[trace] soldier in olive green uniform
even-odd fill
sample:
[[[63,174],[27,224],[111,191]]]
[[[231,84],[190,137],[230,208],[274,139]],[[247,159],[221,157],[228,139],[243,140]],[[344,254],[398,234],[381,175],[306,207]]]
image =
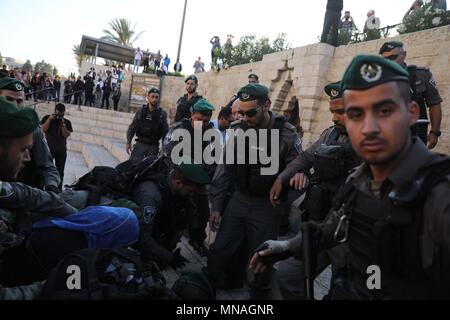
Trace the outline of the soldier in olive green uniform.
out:
[[[293,172],[299,172],[291,180],[291,185],[298,189],[306,189],[306,197],[301,206],[304,213],[302,220],[320,222],[324,219],[331,207],[333,198],[344,184],[351,170],[359,164],[360,160],[353,150],[345,128],[345,110],[340,89],[341,81],[326,85],[325,91],[330,98],[330,111],[333,115],[333,121],[335,125],[325,130],[316,142],[308,149],[304,151],[288,165],[287,175],[291,176]],[[305,299],[303,268],[303,262],[296,259],[292,258],[281,262],[277,266],[277,278],[281,294],[284,299],[292,300]],[[347,247],[340,246],[317,257],[315,275],[320,274],[331,262],[334,278],[338,274],[342,265],[338,263],[346,253]],[[313,167],[314,173],[309,172]]]
[[[30,153],[32,142],[32,133],[38,128],[39,120],[36,113],[31,109],[24,109],[19,111],[15,105],[6,101],[4,97],[0,97],[0,157],[1,161],[0,172],[0,260],[6,259],[6,253],[22,245],[23,237],[17,233],[17,227],[28,217],[16,215],[17,210],[21,213],[26,210],[53,216],[63,216],[75,213],[78,211],[68,205],[54,193],[46,192],[18,183],[7,182],[15,179],[24,162],[30,161]],[[15,300],[28,300],[37,298],[43,285],[42,283],[36,283],[32,285],[12,288],[5,288],[0,285],[0,299]],[[28,266],[19,266],[25,268]]]
[[[148,93],[147,101],[149,102],[136,112],[135,116],[127,132],[127,142],[126,149],[127,153],[131,155],[131,160],[141,160],[148,156],[156,156],[159,152],[160,141],[165,139],[168,129],[167,113],[159,107],[160,91],[155,88],[151,88]],[[134,148],[132,148],[132,141],[135,134],[138,137]]]
[[[246,132],[253,129],[258,133],[265,129],[270,130],[268,137],[277,129],[279,134],[279,153],[271,156],[278,157],[279,165],[276,174],[268,175],[262,175],[261,169],[268,166],[258,160],[256,164],[251,164],[248,157],[251,150],[274,149],[270,141],[263,141],[261,137],[255,146],[245,142],[245,163],[240,165],[237,161],[241,155],[236,153],[239,148],[236,136],[233,150],[235,159],[234,164],[225,163],[218,166],[210,188],[210,199],[212,203],[212,211],[210,221],[210,226],[214,231],[220,225],[215,242],[210,250],[206,272],[216,287],[221,285],[223,272],[226,265],[234,258],[241,246],[245,243],[248,257],[263,240],[276,239],[278,235],[283,206],[279,202],[286,199],[273,191],[280,188],[281,184],[289,182],[290,176],[286,176],[284,182],[280,178],[287,164],[297,156],[301,150],[301,143],[295,128],[282,117],[278,117],[269,111],[270,105],[267,88],[258,84],[249,84],[241,89],[238,94],[240,101],[240,111],[244,119],[232,123],[232,129],[236,130],[241,129]],[[269,298],[271,271],[256,277],[251,284],[252,299]],[[227,192],[233,182],[236,189],[223,213],[223,206]]]
[[[41,128],[37,127],[33,133],[33,146],[30,152],[31,160],[20,172],[17,181],[24,183],[31,186],[41,188],[47,191],[59,192],[60,178],[59,174],[53,163],[48,145]],[[24,84],[13,78],[6,77],[1,79],[0,80],[0,96],[4,96],[7,100],[15,102],[20,107],[24,100]]]
[[[394,41],[384,43],[380,50],[380,54],[384,57],[397,63],[408,70],[410,77],[410,82],[413,94],[413,100],[417,102],[420,108],[420,115],[418,123],[415,126],[413,132],[427,145],[429,149],[433,149],[436,145],[441,134],[440,127],[441,127],[442,113],[441,102],[443,101],[439,93],[436,83],[430,70],[427,68],[418,67],[414,65],[406,65],[405,61],[407,53],[402,42]],[[428,133],[428,123],[431,123],[431,129]],[[429,114],[429,118],[427,112],[427,108]]]
[[[168,162],[173,166],[172,155],[172,149],[180,143],[178,140],[173,140],[174,133],[180,130],[184,130],[190,136],[191,144],[190,153],[181,155],[195,160],[195,146],[194,137],[195,123],[201,123],[201,127],[202,134],[209,130],[215,130],[210,122],[215,107],[205,99],[199,99],[192,107],[192,114],[189,119],[185,118],[179,122],[175,123],[171,128],[164,141],[161,153]],[[194,217],[189,228],[190,244],[201,256],[206,256],[207,252],[207,247],[203,244],[206,238],[206,234],[205,230],[208,222],[210,212],[208,198],[206,188],[204,188],[194,195],[194,202],[196,206]],[[215,164],[207,165],[202,163],[202,166],[211,179],[214,174],[216,166]],[[208,141],[202,141],[201,151],[202,155],[206,148],[211,148],[212,139]]]
[[[450,191],[450,157],[429,152],[421,140],[411,136],[410,128],[419,118],[419,105],[411,100],[411,91],[408,72],[397,64],[381,57],[361,55],[354,58],[345,73],[342,82],[343,95],[346,112],[346,128],[355,151],[364,162],[350,177],[335,201],[335,205],[324,223],[318,225],[312,240],[314,250],[318,252],[342,243],[348,243],[351,255],[348,262],[349,278],[346,284],[347,292],[338,294],[332,291],[332,297],[338,299],[450,299],[450,236],[447,231],[450,227],[450,201],[448,195]],[[264,270],[267,263],[265,257],[285,251],[297,251],[302,245],[302,235],[288,241],[275,241],[267,244],[269,248],[254,255],[250,265],[257,272]]]

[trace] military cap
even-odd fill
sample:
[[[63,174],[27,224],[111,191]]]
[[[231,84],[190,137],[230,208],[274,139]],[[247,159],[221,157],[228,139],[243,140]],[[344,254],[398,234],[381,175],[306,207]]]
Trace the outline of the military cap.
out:
[[[401,48],[405,45],[402,42],[398,41],[388,41],[390,42],[385,42],[380,49],[379,53],[380,55],[384,53],[392,50],[395,48]]]
[[[339,81],[337,82],[331,83],[325,86],[324,90],[331,100],[337,99],[342,97],[341,88],[341,81]]]
[[[33,132],[39,125],[39,121],[38,116],[33,109],[27,108],[19,110],[15,104],[8,101],[3,97],[0,97],[0,137],[5,138],[19,138]]]
[[[212,113],[215,109],[216,108],[205,99],[199,99],[192,109],[192,112],[207,113],[211,112]]]
[[[160,90],[154,87],[153,87],[149,89],[148,94],[153,94],[151,93],[156,94],[160,94]]]
[[[256,78],[254,79],[259,80],[259,77],[255,74],[251,73],[253,74],[251,74],[247,77],[250,79],[251,78]]]
[[[185,83],[186,83],[190,80],[195,81],[198,85],[198,79],[195,75],[191,75],[189,76],[185,79]]]
[[[184,159],[184,160],[178,167],[184,178],[192,183],[200,185],[205,185],[210,183],[210,179],[208,175],[201,166],[193,162],[192,160],[188,159],[189,160]]]
[[[238,98],[242,101],[247,102],[245,101],[250,101],[259,100],[263,98],[268,97],[269,90],[265,86],[258,84],[248,84],[240,89],[238,93]]]
[[[0,90],[4,89],[5,90],[9,90],[17,92],[19,92],[24,90],[24,84],[20,81],[14,78],[6,77],[2,78],[0,78]]]
[[[359,55],[355,57],[347,68],[344,74],[341,85],[341,93],[348,89],[355,90],[364,90],[387,82],[396,81],[404,81],[409,83],[409,75],[406,69],[402,68],[399,64],[379,56],[371,55]]]

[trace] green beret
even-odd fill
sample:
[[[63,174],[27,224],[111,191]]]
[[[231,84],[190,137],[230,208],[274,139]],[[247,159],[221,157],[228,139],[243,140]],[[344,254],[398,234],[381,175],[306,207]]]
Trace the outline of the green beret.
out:
[[[5,138],[18,138],[23,137],[32,132],[39,126],[39,121],[37,113],[33,109],[27,108],[19,110],[15,104],[8,101],[3,97],[0,97],[0,137]]]
[[[149,89],[148,94],[153,94],[151,93],[156,94],[160,94],[160,90],[154,87],[153,87]]]
[[[365,90],[384,83],[394,81],[401,81],[410,82],[408,71],[396,63],[380,56],[370,55],[359,55],[355,57],[347,68],[344,74],[341,85],[341,93],[348,89],[355,90]]]
[[[6,77],[2,78],[0,78],[0,90],[9,90],[17,92],[23,91],[24,89],[24,84],[20,81],[14,78]]]
[[[193,162],[188,160],[189,161],[185,161],[178,166],[184,178],[192,183],[200,185],[205,185],[210,183],[210,179],[208,175],[204,169],[199,165],[194,163]]]
[[[248,84],[240,89],[238,93],[238,98],[242,101],[247,102],[245,101],[250,101],[259,100],[263,98],[268,97],[269,90],[265,86],[258,84]]]
[[[212,113],[215,109],[216,108],[205,99],[199,99],[199,100],[193,107],[192,112],[207,113]]]
[[[190,80],[192,80],[196,82],[198,85],[198,79],[195,75],[191,75],[189,76],[185,79],[185,83],[186,83]]]
[[[324,90],[331,100],[340,98],[342,97],[341,88],[341,81],[336,82],[332,83],[331,83],[326,86],[325,86]]]
[[[392,41],[388,42],[385,42],[380,49],[379,53],[380,55],[384,53],[392,50],[395,48],[401,48],[405,45],[402,42],[398,41]]]

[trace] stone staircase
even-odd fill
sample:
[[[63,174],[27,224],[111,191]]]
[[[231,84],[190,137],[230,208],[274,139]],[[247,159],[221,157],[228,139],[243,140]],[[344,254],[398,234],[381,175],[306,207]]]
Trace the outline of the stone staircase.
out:
[[[120,163],[130,159],[125,150],[126,140],[126,132],[133,119],[134,115],[128,113],[118,112],[95,108],[83,107],[79,111],[78,106],[66,104],[66,118],[72,122],[73,132],[68,141],[68,156],[65,175],[64,184],[70,184],[97,166],[106,166],[115,167]],[[41,118],[46,115],[54,113],[54,103],[47,104],[43,103],[36,106],[36,110]]]

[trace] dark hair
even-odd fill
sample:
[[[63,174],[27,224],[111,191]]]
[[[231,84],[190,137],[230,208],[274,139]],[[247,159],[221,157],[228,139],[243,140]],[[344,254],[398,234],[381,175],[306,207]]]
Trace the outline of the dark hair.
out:
[[[66,108],[64,104],[60,103],[59,103],[55,106],[55,110],[57,110],[61,112],[65,112],[66,110]]]
[[[11,145],[12,139],[10,138],[0,137],[0,148],[2,152],[3,152],[8,149],[9,149],[10,145]]]
[[[220,112],[219,111],[218,119],[227,119],[232,115],[232,111],[231,107],[224,107],[226,108],[222,108]]]

